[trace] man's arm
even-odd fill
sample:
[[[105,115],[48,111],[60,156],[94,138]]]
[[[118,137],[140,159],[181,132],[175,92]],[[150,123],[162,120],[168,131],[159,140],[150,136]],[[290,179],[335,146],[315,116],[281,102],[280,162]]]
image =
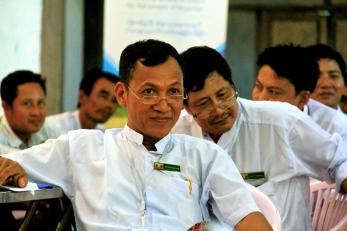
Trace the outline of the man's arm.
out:
[[[1,157],[0,158],[0,183],[1,185],[5,185],[11,183],[15,186],[20,187],[24,187],[26,186],[28,181],[26,172],[25,171],[17,162]],[[13,182],[9,182],[11,181],[12,178]]]
[[[270,225],[262,213],[258,212],[252,212],[242,219],[235,227],[238,231],[271,231],[272,229]]]

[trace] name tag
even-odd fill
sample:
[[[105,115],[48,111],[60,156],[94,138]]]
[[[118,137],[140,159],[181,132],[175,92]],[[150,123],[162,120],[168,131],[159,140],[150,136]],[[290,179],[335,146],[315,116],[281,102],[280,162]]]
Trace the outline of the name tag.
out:
[[[157,170],[162,170],[169,171],[180,172],[180,166],[178,165],[168,164],[166,163],[154,162],[154,169]]]
[[[265,174],[264,171],[257,171],[259,172],[255,172],[241,173],[241,175],[246,182],[256,187],[261,185],[266,182]]]

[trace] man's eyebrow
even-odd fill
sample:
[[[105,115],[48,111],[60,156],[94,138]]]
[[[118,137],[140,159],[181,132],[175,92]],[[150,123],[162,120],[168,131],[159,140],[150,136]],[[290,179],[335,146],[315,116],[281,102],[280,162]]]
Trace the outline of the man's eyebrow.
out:
[[[110,92],[104,89],[101,89],[99,92],[102,94],[110,94]]]
[[[265,88],[269,89],[274,90],[284,91],[282,88],[275,86],[268,86]]]
[[[340,74],[342,73],[338,70],[332,70],[328,71],[329,74],[333,74],[336,73]]]

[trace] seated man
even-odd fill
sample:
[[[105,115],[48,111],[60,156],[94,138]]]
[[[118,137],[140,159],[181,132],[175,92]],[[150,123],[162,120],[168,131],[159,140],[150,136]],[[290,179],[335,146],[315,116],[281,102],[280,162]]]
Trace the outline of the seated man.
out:
[[[61,130],[65,133],[72,130],[81,129],[99,129],[104,131],[105,127],[101,124],[104,123],[112,116],[116,109],[117,103],[113,93],[115,84],[119,81],[119,77],[110,73],[101,71],[100,69],[95,68],[86,72],[80,83],[79,96],[77,110],[73,112],[66,112],[59,114],[48,116],[47,120],[54,123],[61,128]]]
[[[25,171],[31,179],[60,186],[71,200],[75,211],[77,230],[186,230],[194,224],[204,220],[215,218],[231,230],[235,227],[239,230],[271,230],[270,226],[258,209],[239,172],[225,151],[213,143],[183,135],[171,135],[170,131],[179,117],[184,98],[182,62],[179,54],[170,44],[155,40],[144,40],[130,45],[122,52],[120,60],[120,70],[121,82],[116,83],[115,92],[118,103],[128,109],[128,122],[124,129],[108,129],[104,133],[97,130],[76,130],[49,142],[20,152],[7,154],[6,157],[16,161],[0,158],[0,184],[6,183],[11,175],[17,185],[24,186],[26,181]]]
[[[8,74],[1,82],[0,90],[2,101],[2,106],[4,110],[4,114],[0,119],[0,155],[6,153],[28,148],[42,143],[51,138],[57,138],[61,133],[60,129],[44,120],[47,114],[46,95],[46,89],[45,82],[40,75],[26,70],[20,70]],[[17,230],[15,220],[11,213],[13,206],[1,205],[0,212],[0,226],[7,230]],[[47,228],[53,225],[57,221],[55,216],[56,214],[52,212],[50,216],[41,216],[51,223],[46,226],[40,228]],[[39,209],[42,211],[53,211],[48,209]],[[54,202],[51,202],[50,207],[55,206]]]
[[[36,74],[30,71],[23,70],[21,71],[16,71],[6,76],[1,82],[1,86],[0,90],[4,114],[0,119],[0,155],[8,152],[27,148],[44,142],[50,138],[57,138],[62,132],[55,126],[45,121],[47,113],[46,96],[46,89],[45,82],[38,73]]]
[[[319,67],[320,73],[316,88],[311,95],[311,99],[312,98],[328,106],[338,110],[342,112],[339,106],[339,103],[344,92],[344,88],[347,83],[347,75],[346,64],[341,54],[327,45],[322,44],[318,44],[307,47],[312,59],[319,63]]]
[[[266,49],[259,55],[257,63],[259,68],[257,78],[252,93],[253,100],[266,100],[287,102],[292,104],[306,113],[322,128],[331,134],[335,133],[339,133],[342,137],[347,136],[347,117],[341,113],[325,105],[310,98],[311,93],[315,89],[319,75],[319,71],[318,62],[308,59],[307,49],[298,46],[288,45],[278,45],[280,46],[270,47]]]
[[[214,142],[228,152],[246,181],[254,185],[270,197],[280,212],[283,223],[283,230],[312,230],[309,206],[309,176],[332,182],[336,180],[338,189],[347,190],[347,152],[340,136],[336,133],[332,136],[323,130],[304,113],[288,103],[252,101],[239,98],[231,76],[231,71],[225,59],[214,49],[206,47],[193,47],[182,53],[185,69],[184,88],[189,97],[185,101],[185,107],[188,114],[180,118],[173,131],[197,136]],[[205,155],[210,154],[206,150]]]

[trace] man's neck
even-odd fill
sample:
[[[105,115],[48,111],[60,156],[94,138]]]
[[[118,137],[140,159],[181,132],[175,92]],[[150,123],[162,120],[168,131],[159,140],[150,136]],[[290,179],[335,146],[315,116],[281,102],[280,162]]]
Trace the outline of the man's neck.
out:
[[[96,127],[97,123],[96,123],[85,114],[87,113],[84,113],[84,112],[80,110],[78,115],[79,115],[80,124],[82,129],[94,129]]]
[[[150,151],[157,151],[156,146],[155,148],[155,144],[159,141],[158,140],[157,138],[149,137],[145,137],[144,135],[143,140],[143,144],[149,152]]]
[[[28,142],[29,142],[30,135],[21,133],[19,132],[14,131],[15,135],[20,139],[25,146],[28,146]]]

